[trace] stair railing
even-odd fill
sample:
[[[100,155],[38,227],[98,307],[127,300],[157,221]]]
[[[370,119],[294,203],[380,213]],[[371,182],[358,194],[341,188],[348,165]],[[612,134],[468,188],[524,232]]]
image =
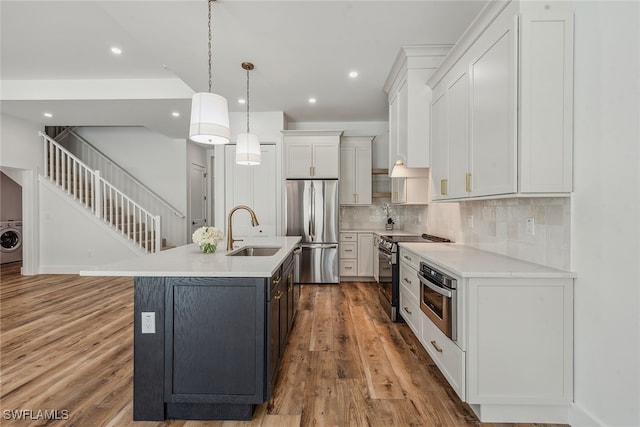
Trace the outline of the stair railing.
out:
[[[44,149],[44,174],[50,181],[90,211],[98,218],[111,226],[124,237],[146,252],[158,252],[161,248],[161,223],[160,216],[153,215],[101,177],[99,171],[93,170],[54,140],[43,133],[38,133],[43,137]]]
[[[171,210],[174,215],[180,218],[184,218],[187,216],[147,186],[113,160],[89,141],[84,138],[76,132],[71,127],[66,127],[59,135],[59,140],[68,134],[90,147],[99,155],[126,176],[137,185]]]

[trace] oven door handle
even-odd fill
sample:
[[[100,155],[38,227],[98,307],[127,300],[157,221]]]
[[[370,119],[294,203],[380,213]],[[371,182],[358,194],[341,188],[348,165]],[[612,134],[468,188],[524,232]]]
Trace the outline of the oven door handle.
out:
[[[425,284],[428,288],[439,294],[448,298],[452,298],[453,296],[453,292],[447,289],[432,283],[430,280],[421,273],[418,273],[418,277],[421,283]]]

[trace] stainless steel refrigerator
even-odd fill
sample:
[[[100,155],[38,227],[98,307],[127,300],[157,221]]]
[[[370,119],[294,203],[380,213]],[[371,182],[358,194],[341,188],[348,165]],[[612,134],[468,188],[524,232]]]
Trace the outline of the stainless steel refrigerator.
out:
[[[300,283],[339,283],[338,262],[339,213],[338,186],[338,180],[287,180],[286,192],[287,216],[286,236],[302,236],[301,249]]]

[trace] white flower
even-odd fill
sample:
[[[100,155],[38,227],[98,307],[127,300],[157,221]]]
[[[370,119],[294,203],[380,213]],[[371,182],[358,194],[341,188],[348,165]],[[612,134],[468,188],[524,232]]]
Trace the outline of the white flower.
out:
[[[196,229],[192,235],[192,241],[200,246],[207,245],[216,245],[223,240],[223,235],[221,231],[215,227],[208,227],[207,226]]]

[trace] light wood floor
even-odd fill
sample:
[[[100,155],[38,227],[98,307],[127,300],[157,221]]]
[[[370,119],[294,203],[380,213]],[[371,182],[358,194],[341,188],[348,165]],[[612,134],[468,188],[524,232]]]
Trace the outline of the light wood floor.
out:
[[[92,278],[64,275],[19,276],[19,263],[3,264],[0,270],[0,322],[1,338],[0,426],[50,425],[71,426],[179,426],[183,427],[222,426],[309,426],[314,425],[345,426],[475,426],[480,424],[467,406],[461,402],[406,325],[392,323],[380,308],[371,283],[343,283],[338,286],[303,286],[299,311],[291,333],[272,400],[256,408],[252,422],[177,421],[155,422],[132,422],[132,336],[133,284],[131,278]],[[7,420],[3,415],[8,410],[49,410],[68,411],[69,419],[56,422]]]

